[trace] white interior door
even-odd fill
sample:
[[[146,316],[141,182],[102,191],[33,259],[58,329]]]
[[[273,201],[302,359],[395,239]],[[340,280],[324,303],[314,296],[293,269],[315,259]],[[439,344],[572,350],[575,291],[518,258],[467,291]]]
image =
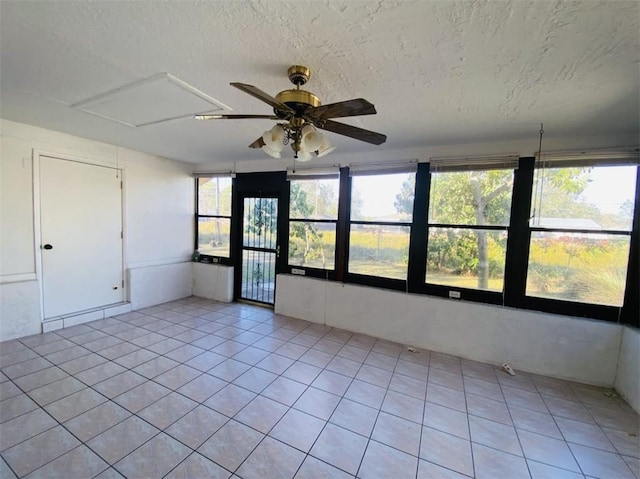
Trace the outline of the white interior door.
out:
[[[44,315],[44,319],[124,301],[123,288],[121,179],[117,177],[115,169],[55,158],[40,156],[40,199],[41,245]]]

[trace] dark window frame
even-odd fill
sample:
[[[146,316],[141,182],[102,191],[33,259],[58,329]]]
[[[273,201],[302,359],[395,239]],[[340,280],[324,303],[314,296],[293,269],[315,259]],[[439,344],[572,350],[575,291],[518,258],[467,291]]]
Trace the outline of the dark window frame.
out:
[[[334,246],[334,260],[333,269],[328,269],[296,265],[289,264],[289,251],[287,242],[287,272],[293,275],[292,269],[305,271],[303,276],[326,279],[335,281],[338,275],[337,271],[339,262],[338,255],[338,244],[341,190],[340,177],[333,174],[327,175],[317,175],[303,176],[299,178],[288,178],[288,190],[289,204],[287,205],[288,215],[288,225],[295,222],[306,223],[321,223],[334,224],[336,232],[336,240]],[[335,179],[338,178],[338,212],[335,220],[331,219],[295,218],[291,218],[290,202],[291,188],[291,181],[307,181],[327,179]],[[290,225],[287,234],[290,235]]]
[[[350,221],[351,183],[348,168],[341,169],[341,197],[342,213],[339,217],[339,226],[343,231],[335,240],[342,245],[342,256],[336,254],[337,270],[342,270],[343,277],[337,280],[349,283],[448,298],[450,290],[459,292],[461,300],[513,307],[519,309],[615,322],[640,327],[639,303],[640,283],[640,254],[640,166],[636,161],[636,184],[633,225],[630,232],[618,230],[603,230],[602,233],[624,234],[631,236],[624,301],[621,307],[529,296],[525,294],[531,235],[532,231],[551,229],[529,226],[535,167],[535,157],[520,157],[514,171],[511,207],[508,226],[427,224],[431,183],[430,163],[419,163],[416,174],[416,185],[414,195],[413,221],[410,225],[409,261],[407,281],[352,273],[348,272],[350,224],[366,224],[370,222]],[[434,227],[457,227],[471,229],[503,230],[507,232],[507,249],[506,253],[503,291],[499,292],[434,284],[425,282],[429,226]],[[605,165],[630,164],[626,162],[606,161]],[[596,166],[601,163],[590,161],[588,166]],[[556,228],[562,232],[569,232],[567,228]],[[345,200],[342,196],[343,192],[349,195]],[[392,223],[401,226],[405,224]]]
[[[485,225],[461,224],[429,223],[428,215],[431,197],[430,197],[433,174],[430,163],[420,163],[418,169],[418,173],[416,177],[416,199],[414,203],[414,226],[419,219],[416,229],[416,238],[411,240],[415,243],[413,251],[413,262],[410,255],[411,276],[412,280],[408,291],[439,297],[450,298],[451,292],[461,295],[455,300],[462,300],[497,305],[505,305],[505,290],[507,282],[507,267],[509,256],[509,239],[512,235],[511,216],[509,225]],[[478,230],[505,231],[507,235],[507,252],[505,256],[505,269],[502,292],[430,283],[426,274],[427,264],[429,228],[457,228],[463,230]],[[514,172],[514,184],[512,188],[512,197],[511,210],[513,210],[516,179],[519,166],[512,168],[499,168]],[[466,171],[463,167],[451,171]],[[475,170],[485,170],[476,166]],[[487,167],[487,170],[496,168]]]
[[[633,304],[635,300],[635,310],[638,311],[638,269],[640,265],[637,254],[639,229],[638,220],[640,213],[640,166],[635,163],[636,173],[636,182],[634,212],[634,216],[630,230],[592,230],[576,228],[566,228],[535,226],[529,224],[531,201],[529,201],[526,226],[527,250],[526,262],[523,263],[524,269],[524,283],[521,287],[521,293],[513,305],[520,308],[572,316],[603,320],[613,322],[630,324],[638,327],[640,319],[629,312],[634,309]],[[529,252],[531,244],[531,236],[533,232],[565,233],[569,234],[580,233],[591,233],[612,236],[626,236],[630,238],[630,243],[623,303],[619,306],[607,305],[577,301],[539,297],[526,294],[526,281],[528,272]],[[574,161],[564,167],[560,161],[554,164],[554,168],[568,168],[584,166],[620,166],[627,163],[619,163],[607,161],[600,162],[586,161],[582,163]],[[531,158],[531,188],[533,186],[536,167],[535,162]],[[635,288],[636,294],[631,293]]]
[[[400,291],[409,291],[410,281],[411,244],[415,220],[415,216],[412,222],[400,222],[378,221],[356,220],[351,220],[351,197],[353,189],[352,184],[353,176],[348,167],[341,169],[341,180],[346,183],[344,190],[348,192],[346,214],[339,218],[342,222],[343,231],[346,236],[343,243],[345,250],[343,255],[344,261],[342,267],[344,282],[361,285]],[[409,263],[407,267],[407,275],[405,279],[401,279],[384,277],[351,272],[349,270],[349,258],[351,225],[379,226],[406,227],[409,229],[409,240],[408,249]],[[413,172],[416,176],[416,180],[415,184],[417,185],[417,170],[412,172],[410,167],[403,168],[402,166],[388,169],[381,169],[377,171],[367,172],[367,176],[405,173],[409,174]],[[415,189],[414,191],[414,211],[415,209]]]
[[[199,177],[194,178],[195,190],[195,220],[194,251],[199,250],[199,220],[208,218],[215,219],[228,219],[230,226],[230,234],[229,257],[223,256],[203,254],[198,255],[200,258],[198,262],[205,263],[220,264],[229,266],[233,266],[235,263],[233,259],[232,233],[234,225],[234,202],[233,200],[235,192],[235,178],[231,177],[231,210],[229,215],[210,215],[200,214],[199,209]],[[217,176],[212,174],[211,179]]]
[[[636,169],[636,186],[633,218],[631,231],[611,230],[615,233],[630,235],[629,257],[623,305],[619,307],[529,296],[525,295],[531,235],[535,231],[558,230],[562,232],[573,232],[567,228],[545,228],[529,225],[536,160],[532,157],[521,157],[515,170],[509,224],[506,228],[508,234],[503,293],[489,291],[430,284],[425,281],[428,231],[428,215],[431,184],[430,163],[417,164],[412,222],[380,222],[400,226],[408,226],[410,232],[407,280],[392,279],[348,272],[349,248],[351,224],[379,224],[375,222],[357,220],[351,221],[351,178],[349,167],[341,167],[339,181],[338,216],[336,223],[335,269],[329,270],[301,267],[284,264],[280,272],[291,272],[291,268],[304,268],[306,276],[347,283],[447,298],[450,290],[460,291],[461,300],[505,306],[525,311],[535,311],[614,322],[640,328],[640,166],[637,160],[629,161],[586,161],[586,166],[632,164]],[[235,178],[232,182],[232,206],[231,216],[220,216],[231,220],[231,245],[229,258],[202,255],[201,260],[234,266],[238,260],[235,245],[238,234],[237,204],[240,193]],[[288,239],[289,229],[289,189],[286,199],[282,195],[279,216],[283,223],[278,230]],[[198,248],[198,217],[218,217],[217,215],[198,215],[198,182],[196,178],[195,183],[195,230],[194,247]],[[268,174],[247,174],[259,185],[264,185]],[[288,241],[283,241],[281,252],[283,262],[288,264]],[[488,226],[462,225],[466,228],[494,229]],[[581,166],[571,160],[566,166]],[[431,227],[437,226],[456,227],[434,223]],[[286,208],[286,217],[282,213],[282,208]],[[378,174],[385,174],[385,170],[380,170]]]

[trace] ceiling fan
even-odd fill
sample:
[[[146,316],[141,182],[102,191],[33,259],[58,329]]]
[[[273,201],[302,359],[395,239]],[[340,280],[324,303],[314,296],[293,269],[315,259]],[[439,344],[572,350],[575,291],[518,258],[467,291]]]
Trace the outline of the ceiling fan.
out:
[[[372,144],[379,145],[386,141],[386,135],[331,120],[333,118],[377,114],[374,105],[362,98],[322,105],[318,97],[311,92],[300,89],[310,79],[310,71],[306,66],[295,65],[288,68],[288,78],[297,88],[282,91],[274,97],[252,85],[234,82],[231,85],[273,107],[273,115],[256,115],[246,114],[196,115],[195,119],[206,120],[229,119],[266,119],[282,121],[248,146],[252,148],[260,148],[272,157],[280,158],[282,150],[286,144],[291,144],[295,158],[301,161],[310,161],[313,152],[318,156],[323,156],[334,150],[324,135],[317,131],[316,128],[333,132]]]

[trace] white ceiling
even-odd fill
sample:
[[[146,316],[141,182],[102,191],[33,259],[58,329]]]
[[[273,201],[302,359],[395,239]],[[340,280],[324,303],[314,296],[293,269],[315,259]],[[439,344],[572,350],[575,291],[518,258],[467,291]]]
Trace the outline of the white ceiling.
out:
[[[530,139],[536,147],[540,121],[549,137],[614,138],[619,147],[637,144],[640,119],[640,3],[636,1],[528,1],[524,0],[485,2],[451,1],[279,1],[275,0],[225,1],[0,1],[0,111],[1,117],[184,161],[209,165],[264,159],[264,152],[246,147],[274,123],[262,120],[200,122],[191,118],[137,128],[129,127],[74,109],[69,105],[165,71],[232,108],[235,113],[270,114],[270,107],[228,85],[232,80],[252,84],[273,95],[292,86],[285,75],[288,65],[302,64],[312,68],[312,79],[306,86],[326,104],[362,96],[376,105],[378,115],[347,119],[343,122],[388,134],[387,144],[375,146],[327,133],[342,155],[358,154],[370,158],[435,146]]]

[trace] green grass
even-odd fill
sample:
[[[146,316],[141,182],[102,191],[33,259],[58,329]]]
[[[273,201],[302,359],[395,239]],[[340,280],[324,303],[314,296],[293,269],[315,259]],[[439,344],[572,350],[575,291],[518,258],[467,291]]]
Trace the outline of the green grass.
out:
[[[476,276],[462,275],[457,275],[442,273],[427,273],[427,282],[435,284],[445,285],[453,287],[476,289],[478,288],[478,279]],[[503,289],[503,278],[489,278],[487,290],[501,292]]]
[[[350,260],[349,263],[348,269],[350,273],[360,274],[388,278],[406,280],[407,276],[407,264],[401,264],[381,262],[375,262],[371,260],[366,261],[358,260]]]

